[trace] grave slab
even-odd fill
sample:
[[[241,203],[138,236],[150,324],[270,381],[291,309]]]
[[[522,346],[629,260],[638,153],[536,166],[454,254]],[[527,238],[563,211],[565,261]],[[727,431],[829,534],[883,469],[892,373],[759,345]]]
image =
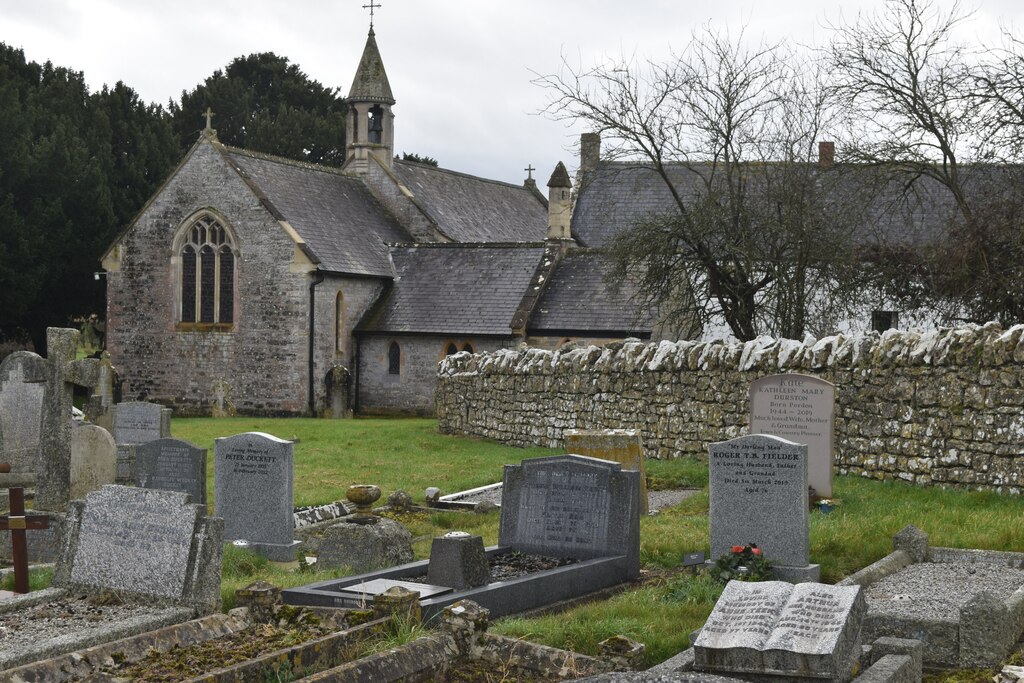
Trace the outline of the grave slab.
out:
[[[749,390],[750,406],[750,433],[775,435],[808,446],[808,482],[818,496],[828,498],[832,496],[832,480],[834,456],[835,385],[814,376],[791,373],[760,377],[752,383]]]
[[[184,492],[189,494],[194,503],[207,504],[206,477],[207,463],[207,450],[199,448],[186,441],[169,438],[162,438],[135,446],[135,482],[138,487]]]
[[[300,543],[294,539],[294,443],[265,433],[250,432],[229,437],[216,439],[214,461],[216,514],[224,519],[226,540],[247,540],[253,550],[274,561],[294,561]]]
[[[796,582],[817,580],[820,570],[818,565],[809,565],[809,537],[807,471],[807,447],[771,435],[749,435],[709,445],[710,517],[711,563],[729,552],[733,546],[755,544],[763,550],[765,557],[774,563],[776,576],[781,579]]]

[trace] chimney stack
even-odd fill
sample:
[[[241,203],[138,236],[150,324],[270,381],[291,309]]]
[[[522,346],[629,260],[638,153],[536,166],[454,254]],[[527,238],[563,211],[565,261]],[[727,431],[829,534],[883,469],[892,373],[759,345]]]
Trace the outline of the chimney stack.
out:
[[[580,165],[579,172],[583,174],[596,170],[600,159],[601,138],[599,133],[582,133],[580,139]]]
[[[821,168],[829,168],[833,166],[835,157],[835,143],[831,141],[820,141],[818,147],[818,163]]]

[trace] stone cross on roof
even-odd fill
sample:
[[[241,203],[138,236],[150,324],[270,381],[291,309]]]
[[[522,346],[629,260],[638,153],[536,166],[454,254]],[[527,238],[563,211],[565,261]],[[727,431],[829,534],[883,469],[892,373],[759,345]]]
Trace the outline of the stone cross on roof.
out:
[[[67,508],[70,496],[71,416],[73,390],[75,385],[91,388],[97,384],[99,375],[99,361],[95,359],[75,360],[80,333],[75,329],[47,328],[47,358],[37,360],[26,369],[25,383],[45,383],[41,421],[41,461],[36,480],[35,509],[60,512]]]
[[[370,4],[361,6],[365,9],[368,8],[370,9],[370,28],[373,29],[373,24],[374,12],[375,8],[379,8],[382,6],[379,4],[375,4],[374,0],[370,0]]]
[[[528,167],[524,169],[524,170],[528,172],[528,180],[532,180],[532,171],[537,169],[531,166],[533,165],[528,163]]]
[[[211,121],[214,114],[209,106],[206,111],[203,115],[205,116],[206,120],[206,125],[205,130],[208,132],[212,130],[212,125]]]

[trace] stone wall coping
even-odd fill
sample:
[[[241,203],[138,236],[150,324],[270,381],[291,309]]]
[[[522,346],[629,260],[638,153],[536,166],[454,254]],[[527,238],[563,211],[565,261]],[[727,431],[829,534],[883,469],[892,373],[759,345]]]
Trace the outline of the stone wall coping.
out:
[[[995,366],[1024,363],[1024,324],[1016,324],[1005,331],[997,321],[982,325],[971,324],[960,327],[921,331],[888,330],[881,334],[873,331],[857,335],[836,334],[817,339],[809,335],[803,341],[762,336],[747,342],[718,340],[710,341],[677,341],[643,342],[637,339],[628,339],[603,346],[577,346],[570,343],[554,351],[536,348],[504,349],[484,354],[456,354],[441,361],[438,374],[443,377],[482,374],[571,374],[585,369],[647,372],[697,370],[737,370],[743,372],[791,372],[806,370],[936,366]]]

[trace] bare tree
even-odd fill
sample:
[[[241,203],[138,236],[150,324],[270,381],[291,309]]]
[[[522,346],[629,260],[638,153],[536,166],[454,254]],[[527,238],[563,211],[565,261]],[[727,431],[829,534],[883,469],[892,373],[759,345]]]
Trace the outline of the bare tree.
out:
[[[841,148],[846,160],[869,165],[885,180],[894,205],[884,207],[889,214],[905,216],[905,227],[878,241],[868,259],[876,269],[878,284],[906,306],[928,306],[950,319],[1019,321],[1024,313],[1022,254],[1019,237],[1021,205],[1013,186],[1021,180],[1018,169],[990,164],[1018,153],[1005,141],[1019,141],[1022,62],[997,58],[981,69],[979,52],[955,41],[955,29],[970,17],[955,3],[946,10],[931,0],[888,0],[880,13],[859,17],[856,22],[832,27],[835,33],[827,52],[834,80],[834,91],[848,117],[849,136]],[[1002,55],[1013,57],[1020,44],[1011,40]],[[906,234],[915,222],[926,232],[910,237]]]
[[[687,48],[664,63],[623,60],[584,71],[563,63],[563,72],[535,79],[552,95],[546,112],[554,118],[586,122],[606,140],[608,158],[648,170],[666,187],[671,209],[648,217],[616,236],[608,249],[617,279],[636,278],[644,305],[658,311],[659,317],[703,324],[722,319],[738,339],[748,340],[766,332],[802,337],[813,309],[809,298],[820,294],[818,305],[839,306],[846,298],[827,294],[839,284],[849,253],[850,221],[837,208],[834,195],[822,190],[821,171],[813,161],[818,137],[831,116],[812,69],[803,71],[794,54],[783,46],[764,44],[746,48],[742,34],[737,41],[708,29],[694,36]]]

